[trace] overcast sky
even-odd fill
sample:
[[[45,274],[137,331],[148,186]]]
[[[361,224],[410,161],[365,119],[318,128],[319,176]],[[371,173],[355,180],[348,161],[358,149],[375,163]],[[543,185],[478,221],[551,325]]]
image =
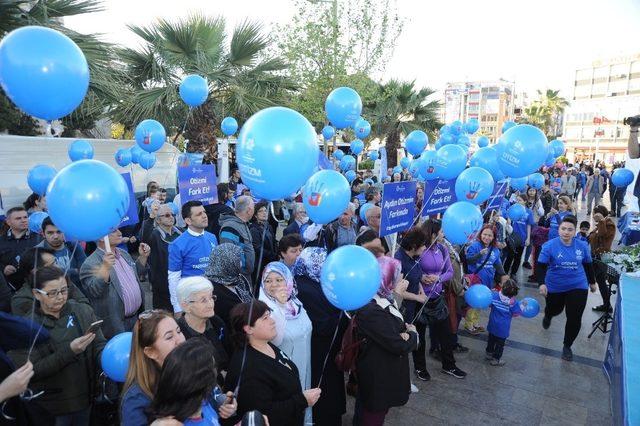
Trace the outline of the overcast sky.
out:
[[[406,21],[393,56],[383,78],[417,79],[418,84],[441,90],[447,82],[505,78],[516,82],[517,88],[532,92],[538,88],[559,88],[569,97],[575,68],[590,64],[595,59],[622,54],[640,53],[640,0],[514,0],[397,0],[399,13]],[[128,23],[146,26],[158,18],[172,18],[185,16],[194,11],[201,11],[213,15],[223,15],[231,26],[247,18],[261,21],[266,24],[286,22],[295,12],[292,0],[105,0],[106,12],[66,19],[65,24],[78,31],[103,33],[108,40],[134,47],[138,41],[124,26]]]

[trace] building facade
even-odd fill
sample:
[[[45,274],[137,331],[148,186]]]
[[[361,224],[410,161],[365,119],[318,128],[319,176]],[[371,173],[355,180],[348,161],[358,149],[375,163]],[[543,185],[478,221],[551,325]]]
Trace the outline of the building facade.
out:
[[[640,114],[640,53],[633,55],[615,57],[593,62],[590,66],[579,68],[575,72],[571,104],[565,111],[563,133],[562,137],[566,144],[568,161],[603,161],[608,164],[625,160],[629,127],[623,125],[623,118],[630,116]]]

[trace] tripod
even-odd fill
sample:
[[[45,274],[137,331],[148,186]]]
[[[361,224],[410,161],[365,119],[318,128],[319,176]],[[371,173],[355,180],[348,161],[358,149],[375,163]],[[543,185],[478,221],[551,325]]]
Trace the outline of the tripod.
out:
[[[587,338],[591,338],[594,333],[599,330],[604,334],[610,333],[610,326],[613,322],[613,317],[611,308],[607,307],[606,311],[601,315],[599,319],[592,323],[592,329]],[[616,290],[612,289],[616,285],[618,285],[619,279],[619,275],[610,273],[611,268],[607,267],[606,280],[610,296],[616,294]],[[615,273],[615,270],[611,271]]]

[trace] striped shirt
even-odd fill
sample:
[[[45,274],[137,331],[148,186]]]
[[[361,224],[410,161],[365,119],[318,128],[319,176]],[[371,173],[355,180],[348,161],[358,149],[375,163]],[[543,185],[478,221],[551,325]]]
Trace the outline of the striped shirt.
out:
[[[124,257],[116,249],[114,252],[116,258],[114,266],[114,270],[118,279],[121,288],[121,292],[124,306],[125,317],[129,317],[135,314],[139,309],[142,303],[142,297],[140,288],[134,267],[128,263]]]

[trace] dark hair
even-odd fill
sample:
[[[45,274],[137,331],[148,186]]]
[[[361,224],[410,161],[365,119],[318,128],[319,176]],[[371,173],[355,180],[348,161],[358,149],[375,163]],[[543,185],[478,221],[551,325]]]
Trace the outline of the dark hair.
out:
[[[25,210],[28,210],[35,207],[37,202],[42,200],[43,196],[40,195],[36,193],[32,193],[25,201],[23,204]]]
[[[400,242],[400,246],[405,250],[414,250],[424,245],[425,245],[426,236],[423,228],[419,226],[416,226],[410,229],[409,229]]]
[[[565,222],[570,223],[574,225],[574,227],[577,227],[577,219],[575,216],[571,215],[567,215],[562,219],[560,223],[564,223]]]
[[[518,295],[519,289],[518,285],[516,281],[512,279],[508,279],[502,286],[501,290],[502,294],[508,297],[514,297]]]
[[[27,211],[27,209],[22,206],[15,206],[17,207],[13,207],[7,210],[6,215],[7,219],[8,218],[15,212],[23,211]]]
[[[217,186],[217,193],[219,201],[219,202],[224,203],[229,200],[228,196],[229,188],[229,184],[227,183],[218,183]]]
[[[155,181],[151,181],[147,183],[147,190],[146,195],[149,196],[150,194],[150,189],[153,187],[158,187],[158,183]]]
[[[302,246],[304,242],[299,234],[295,233],[294,234],[290,234],[283,236],[280,240],[278,244],[278,249],[279,253],[286,253],[288,249],[293,247]]]
[[[48,225],[49,226],[56,226],[53,222],[49,215],[43,221],[41,227],[42,232],[44,233]]]
[[[184,220],[191,217],[191,211],[192,207],[204,206],[203,205],[201,201],[193,200],[191,200],[182,205],[181,210],[181,214]]]
[[[171,416],[182,422],[195,414],[202,405],[203,401],[208,398],[216,384],[217,377],[214,354],[214,350],[212,344],[201,337],[197,337],[188,340],[171,351],[164,361],[157,387],[154,397],[150,405],[149,410],[153,419]]]
[[[233,307],[230,313],[231,335],[234,343],[238,349],[241,349],[244,345],[248,343],[248,339],[244,329],[245,325],[254,326],[256,321],[263,316],[265,312],[270,311],[270,309],[267,304],[259,300],[252,300],[252,301],[239,304]]]
[[[492,242],[489,244],[494,247],[495,247],[497,243],[497,233],[496,228],[494,225],[488,224],[484,224],[480,230],[477,235],[477,240],[481,242],[482,244],[482,241],[481,236],[484,230],[488,229],[492,231],[494,236]]]
[[[580,228],[590,228],[590,222],[586,221],[581,221],[579,227]]]
[[[167,193],[167,190],[164,188],[160,187],[157,192],[163,193]]]
[[[437,219],[427,219],[421,226],[425,235],[425,240],[426,244],[431,244],[431,240],[433,236],[438,234],[441,229],[441,221]]]
[[[69,283],[64,271],[58,267],[53,265],[36,269],[36,270],[32,277],[31,284],[32,288],[42,289],[46,283],[58,279],[63,278]]]
[[[598,205],[593,208],[593,213],[599,213],[606,217],[609,215],[609,210],[603,205]]]
[[[55,250],[41,247],[32,247],[27,249],[21,254],[18,267],[16,272],[18,273],[26,278],[31,276],[34,269],[43,267],[43,263],[42,256],[45,254],[49,254],[55,257]]]
[[[357,236],[356,239],[355,244],[359,246],[361,246],[374,240],[377,238],[379,238],[376,232],[371,229],[366,229]]]
[[[268,203],[264,201],[261,201],[255,204],[254,213],[254,219],[257,220],[257,214],[260,209],[264,207],[265,209],[266,207],[268,212]]]

